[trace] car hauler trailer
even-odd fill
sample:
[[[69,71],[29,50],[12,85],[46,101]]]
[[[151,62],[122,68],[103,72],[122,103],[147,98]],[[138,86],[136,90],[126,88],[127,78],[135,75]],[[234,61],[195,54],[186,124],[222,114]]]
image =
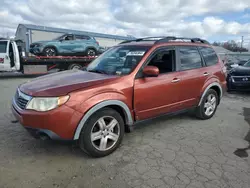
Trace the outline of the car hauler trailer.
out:
[[[40,56],[30,56],[26,55],[26,53],[22,51],[21,47],[17,45],[16,41],[12,40],[0,40],[0,72],[21,72],[24,74],[46,74],[49,70],[54,69],[64,70],[77,69],[81,69],[95,59],[98,56],[56,56],[52,57]]]

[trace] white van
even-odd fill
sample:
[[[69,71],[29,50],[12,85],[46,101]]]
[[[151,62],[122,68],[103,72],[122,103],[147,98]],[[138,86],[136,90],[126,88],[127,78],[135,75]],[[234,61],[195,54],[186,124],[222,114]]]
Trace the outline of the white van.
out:
[[[0,40],[0,71],[8,71],[6,72],[15,71],[19,71],[20,69],[20,58],[18,49],[17,45],[15,41],[7,40]]]

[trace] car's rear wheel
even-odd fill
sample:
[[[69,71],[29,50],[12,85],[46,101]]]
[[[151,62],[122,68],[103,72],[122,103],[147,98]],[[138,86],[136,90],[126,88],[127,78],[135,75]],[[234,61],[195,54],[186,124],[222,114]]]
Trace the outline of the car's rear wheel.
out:
[[[46,47],[43,51],[43,55],[46,56],[57,56],[57,52],[55,48],[51,47]]]
[[[219,101],[218,95],[216,91],[210,88],[202,100],[201,105],[197,107],[196,112],[196,116],[200,119],[207,120],[205,119],[210,119],[215,113],[217,109],[218,103],[218,99]]]
[[[96,54],[97,54],[95,49],[89,48],[91,49],[87,49],[86,54],[88,56],[96,56]]]
[[[88,154],[94,157],[102,157],[110,154],[117,149],[122,141],[124,134],[124,122],[120,114],[116,111],[112,109],[108,108],[105,108],[98,111],[89,118],[83,128],[80,135],[79,144],[81,149]]]

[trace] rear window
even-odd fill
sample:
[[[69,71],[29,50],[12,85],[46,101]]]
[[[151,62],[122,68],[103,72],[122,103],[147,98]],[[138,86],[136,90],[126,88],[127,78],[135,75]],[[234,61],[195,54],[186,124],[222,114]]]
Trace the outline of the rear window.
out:
[[[207,66],[211,66],[217,64],[218,62],[218,58],[215,52],[212,48],[206,47],[199,47],[199,49],[201,52]]]
[[[0,41],[0,53],[6,53],[7,43],[7,41]]]

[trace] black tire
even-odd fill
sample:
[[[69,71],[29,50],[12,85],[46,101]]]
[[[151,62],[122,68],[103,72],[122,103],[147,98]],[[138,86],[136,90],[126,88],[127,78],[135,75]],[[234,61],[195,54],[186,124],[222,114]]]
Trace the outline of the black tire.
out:
[[[196,117],[203,120],[210,119],[215,113],[217,109],[217,107],[219,103],[219,99],[218,95],[216,91],[212,89],[209,89],[202,100],[201,105],[197,107],[196,112]],[[205,105],[207,103],[208,99],[209,96],[213,96],[217,99],[216,100],[214,103],[215,103],[215,107],[213,109],[212,107],[213,111],[213,112],[211,111],[210,113],[212,114],[206,114]]]
[[[227,81],[227,92],[231,92],[232,90],[232,84],[230,80],[228,78]]]
[[[85,55],[90,56],[96,56],[97,55],[97,51],[95,49],[91,48],[89,48],[88,50],[87,48]]]
[[[118,148],[122,141],[124,134],[124,122],[120,114],[116,111],[110,108],[103,108],[95,113],[88,119],[86,123],[83,127],[81,131],[79,141],[79,145],[82,150],[89,155],[93,157],[103,157],[108,155],[115,151]],[[110,148],[106,148],[106,150],[101,150],[101,140],[106,138],[104,134],[102,133],[100,140],[100,146],[99,150],[97,147],[98,143],[99,140],[93,141],[91,140],[91,136],[93,132],[93,131],[96,127],[101,126],[96,122],[99,120],[106,117],[109,118],[114,118],[118,123],[116,124],[119,128],[116,129],[118,134],[116,142],[115,141],[112,146],[112,142],[114,142],[111,140]],[[101,129],[98,131],[97,129],[97,132],[102,132]],[[93,143],[97,141],[97,144]],[[108,146],[108,144],[104,146]]]
[[[81,64],[73,63],[74,64],[70,64],[68,67],[68,70],[72,70],[76,69],[80,70],[84,68],[83,67]]]
[[[230,86],[228,88],[227,86],[227,91],[228,93],[232,92],[232,90]]]
[[[53,47],[46,47],[45,49],[44,47],[43,54],[43,55],[49,57],[53,56],[57,56],[57,50]]]

